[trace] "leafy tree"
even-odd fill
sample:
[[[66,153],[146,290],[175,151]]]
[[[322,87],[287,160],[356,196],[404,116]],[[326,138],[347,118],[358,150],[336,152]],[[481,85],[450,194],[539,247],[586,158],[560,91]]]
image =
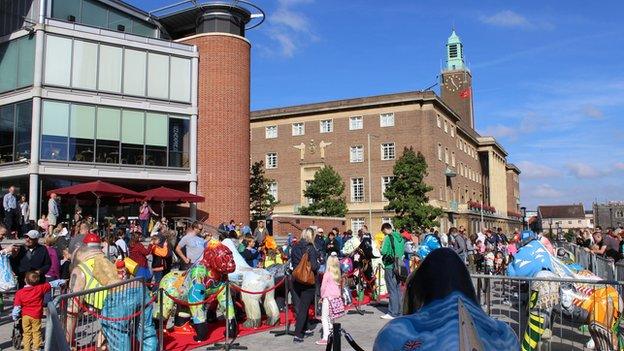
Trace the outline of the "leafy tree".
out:
[[[311,205],[300,208],[300,214],[305,215],[309,215],[331,217],[344,217],[347,211],[346,201],[343,195],[345,188],[342,178],[331,166],[326,166],[315,173],[314,178],[309,184],[304,194],[307,198],[311,200]]]
[[[273,180],[268,178],[265,176],[264,163],[263,161],[258,161],[253,164],[251,168],[250,181],[250,207],[252,219],[255,220],[263,219],[267,216],[271,214],[274,208],[279,202],[269,193],[269,186]]]
[[[387,186],[384,195],[390,202],[384,209],[396,212],[393,221],[394,225],[398,228],[404,227],[414,229],[413,228],[439,226],[437,219],[444,214],[442,209],[429,205],[427,193],[434,188],[427,185],[424,180],[427,175],[427,164],[423,155],[419,151],[416,155],[412,147],[404,149],[403,154],[396,162],[393,169],[394,177]]]

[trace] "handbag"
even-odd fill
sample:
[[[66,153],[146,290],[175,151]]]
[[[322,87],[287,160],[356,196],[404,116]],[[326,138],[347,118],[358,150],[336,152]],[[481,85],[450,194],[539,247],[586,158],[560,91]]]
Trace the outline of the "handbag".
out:
[[[333,319],[339,318],[345,315],[346,314],[344,305],[343,300],[341,297],[334,297],[332,298],[328,298],[329,302],[330,318]]]
[[[155,220],[152,218],[150,218],[147,228],[147,232],[150,233],[152,232],[153,228],[155,225]],[[143,233],[144,235],[147,233]]]
[[[397,279],[401,282],[405,282],[408,276],[407,269],[403,263],[401,258],[396,256],[394,241],[394,235],[390,235],[390,241],[392,249],[394,260],[393,271]]]
[[[292,275],[294,279],[298,282],[302,284],[309,285],[314,285],[316,281],[314,274],[312,271],[310,262],[308,256],[307,250],[303,255],[298,265],[293,271]]]

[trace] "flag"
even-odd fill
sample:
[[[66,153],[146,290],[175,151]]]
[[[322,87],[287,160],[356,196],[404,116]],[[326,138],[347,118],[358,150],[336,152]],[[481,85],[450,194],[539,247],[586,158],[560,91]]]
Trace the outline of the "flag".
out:
[[[471,89],[469,88],[467,88],[463,90],[459,93],[460,98],[465,99],[469,98],[471,95]]]

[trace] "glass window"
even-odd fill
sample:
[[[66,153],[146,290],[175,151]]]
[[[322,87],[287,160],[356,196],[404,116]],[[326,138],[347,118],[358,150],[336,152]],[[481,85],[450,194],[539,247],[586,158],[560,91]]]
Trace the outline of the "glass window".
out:
[[[357,116],[353,117],[350,117],[349,124],[349,130],[356,130],[363,129],[363,117],[361,116]]]
[[[278,127],[276,126],[269,126],[265,127],[265,138],[268,139],[277,138],[278,136]]]
[[[137,21],[133,20],[133,24],[132,33],[141,36],[152,37],[156,36],[154,34],[154,27],[142,21]]]
[[[34,36],[26,36],[18,39],[19,49],[19,57],[17,81],[17,88],[32,85],[33,81],[34,68],[35,50],[35,43],[36,41]]]
[[[292,126],[292,135],[295,136],[300,136],[305,134],[305,125],[303,122],[299,122],[297,123],[293,123]]]
[[[380,127],[390,127],[395,125],[394,117],[394,113],[383,113],[385,114],[380,114]]]
[[[16,137],[16,162],[23,158],[30,159],[32,119],[32,101],[25,101],[27,102],[20,103],[16,105],[16,110],[17,126],[15,135]]]
[[[449,164],[449,155],[448,148],[445,148],[444,155],[444,159],[446,164]]]
[[[278,163],[277,154],[278,153],[267,153],[266,156],[266,168],[269,169],[273,169],[277,168]]]
[[[323,133],[329,133],[333,131],[333,120],[329,119],[331,120],[324,120],[320,121],[320,132]]]
[[[103,28],[107,28],[108,13],[108,9],[102,5],[98,2],[93,0],[83,0],[82,5],[81,22],[85,24]]]
[[[73,49],[72,78],[72,86],[78,88],[96,90],[97,66],[98,44],[76,40],[75,39]]]
[[[191,93],[191,63],[190,59],[175,57],[171,57],[170,70],[170,76],[169,81],[171,82],[170,91],[170,99],[173,100],[185,102],[189,102]]]
[[[351,221],[351,229],[354,234],[358,232],[361,228],[362,229],[365,224],[365,219],[363,218],[352,218]]]
[[[385,196],[385,192],[387,187],[394,178],[394,176],[383,176],[381,179],[381,191],[382,199],[387,200]]]
[[[453,126],[452,125],[450,131],[451,137],[454,137],[455,135],[455,127]]]
[[[45,160],[67,160],[67,149],[69,126],[69,104],[53,101],[44,101],[42,112],[42,131],[41,158]]]
[[[438,148],[437,150],[438,158],[441,162],[442,158],[442,148],[441,144],[438,144]]]
[[[451,164],[454,168],[456,165],[455,152],[452,152],[451,157]]]
[[[103,163],[108,163],[115,164],[119,163],[120,130],[121,124],[121,112],[119,109],[98,107],[97,111],[96,154],[96,162]]]
[[[146,131],[145,135],[146,153],[146,160],[145,164],[148,166],[160,166],[162,167],[167,165],[168,119],[166,115],[154,113],[146,113],[146,120],[145,127]]]
[[[448,124],[446,118],[443,123],[444,125],[444,132],[447,133],[448,133]]]
[[[437,127],[440,128],[441,128],[442,124],[441,126],[441,119],[440,115],[437,115],[436,118]]]
[[[148,96],[154,98],[167,99],[169,90],[169,57],[165,55],[150,53],[148,55]]]
[[[145,96],[146,76],[146,65],[147,53],[142,51],[133,50],[129,49],[125,49],[124,54],[124,93],[132,95]]]
[[[56,0],[52,2],[52,17],[66,21],[67,21],[69,16],[74,16],[77,20],[80,16],[81,0]]]
[[[144,163],[143,157],[144,133],[144,112],[131,110],[123,110],[122,115],[121,139],[122,143],[121,164],[137,165],[143,165]]]
[[[188,119],[176,118],[169,118],[169,166],[172,167],[189,168],[190,137],[190,122]]]
[[[122,48],[105,45],[100,45],[99,58],[99,90],[121,93],[122,59]]]
[[[381,145],[381,159],[384,160],[391,160],[395,159],[395,143],[384,143],[382,144]]]
[[[117,27],[121,25],[124,26],[124,31],[130,33],[132,26],[132,21],[129,15],[124,14],[124,13],[113,10],[109,10],[108,21],[108,28],[115,31],[119,30]]]
[[[278,199],[278,186],[277,182],[274,181],[269,183],[269,187],[268,192],[277,202]]]
[[[0,107],[0,163],[14,162],[14,152],[13,148],[14,140],[15,118],[14,113],[14,105],[9,105]]]
[[[72,104],[70,109],[69,142],[69,161],[88,162],[93,162],[94,158],[95,121],[95,107],[92,106]]]
[[[364,160],[363,146],[359,145],[357,146],[351,146],[350,149],[350,162],[352,163],[356,163],[363,162]]]
[[[351,178],[351,202],[363,202],[364,200],[364,185],[363,178]]]
[[[45,83],[48,84],[64,86],[69,86],[71,73],[71,63],[72,41],[71,39],[52,36],[47,36],[46,42],[45,59],[45,64],[44,68],[45,72]]]
[[[18,62],[19,46],[16,39],[14,40],[0,45],[0,91],[5,91],[14,90],[17,86],[17,77],[16,70],[18,66]]]

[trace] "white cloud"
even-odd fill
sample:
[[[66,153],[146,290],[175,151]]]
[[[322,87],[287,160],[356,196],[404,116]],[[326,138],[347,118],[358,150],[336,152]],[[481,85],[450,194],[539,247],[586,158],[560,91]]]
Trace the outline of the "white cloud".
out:
[[[548,184],[540,184],[528,190],[529,194],[533,197],[543,199],[556,199],[560,198],[565,194],[560,190],[556,189]]]
[[[511,10],[503,10],[489,16],[483,15],[479,17],[480,22],[490,25],[500,27],[512,28],[535,29],[552,29],[554,26],[550,23],[545,21],[531,20],[527,19],[526,17]]]
[[[521,169],[521,176],[524,178],[534,179],[543,178],[548,178],[560,176],[560,172],[551,167],[545,165],[539,164],[529,161],[521,161],[516,164]]]
[[[510,127],[498,124],[496,125],[487,127],[484,131],[485,135],[491,135],[497,138],[504,138],[506,137],[513,138],[517,135],[517,131]]]
[[[295,7],[311,3],[313,0],[279,0],[277,3],[277,8],[268,15],[267,21],[267,25],[264,30],[272,41],[271,45],[258,45],[263,53],[272,56],[280,56],[288,58],[293,57],[307,42],[319,40],[313,31],[311,23],[306,15]]]
[[[606,173],[602,172],[594,167],[582,162],[571,162],[566,165],[566,167],[571,173],[573,175],[578,178],[584,178],[582,179],[591,178],[596,178],[601,176]]]
[[[585,106],[584,106],[582,110],[583,114],[594,119],[600,119],[604,117],[604,112],[594,105],[589,104]]]

